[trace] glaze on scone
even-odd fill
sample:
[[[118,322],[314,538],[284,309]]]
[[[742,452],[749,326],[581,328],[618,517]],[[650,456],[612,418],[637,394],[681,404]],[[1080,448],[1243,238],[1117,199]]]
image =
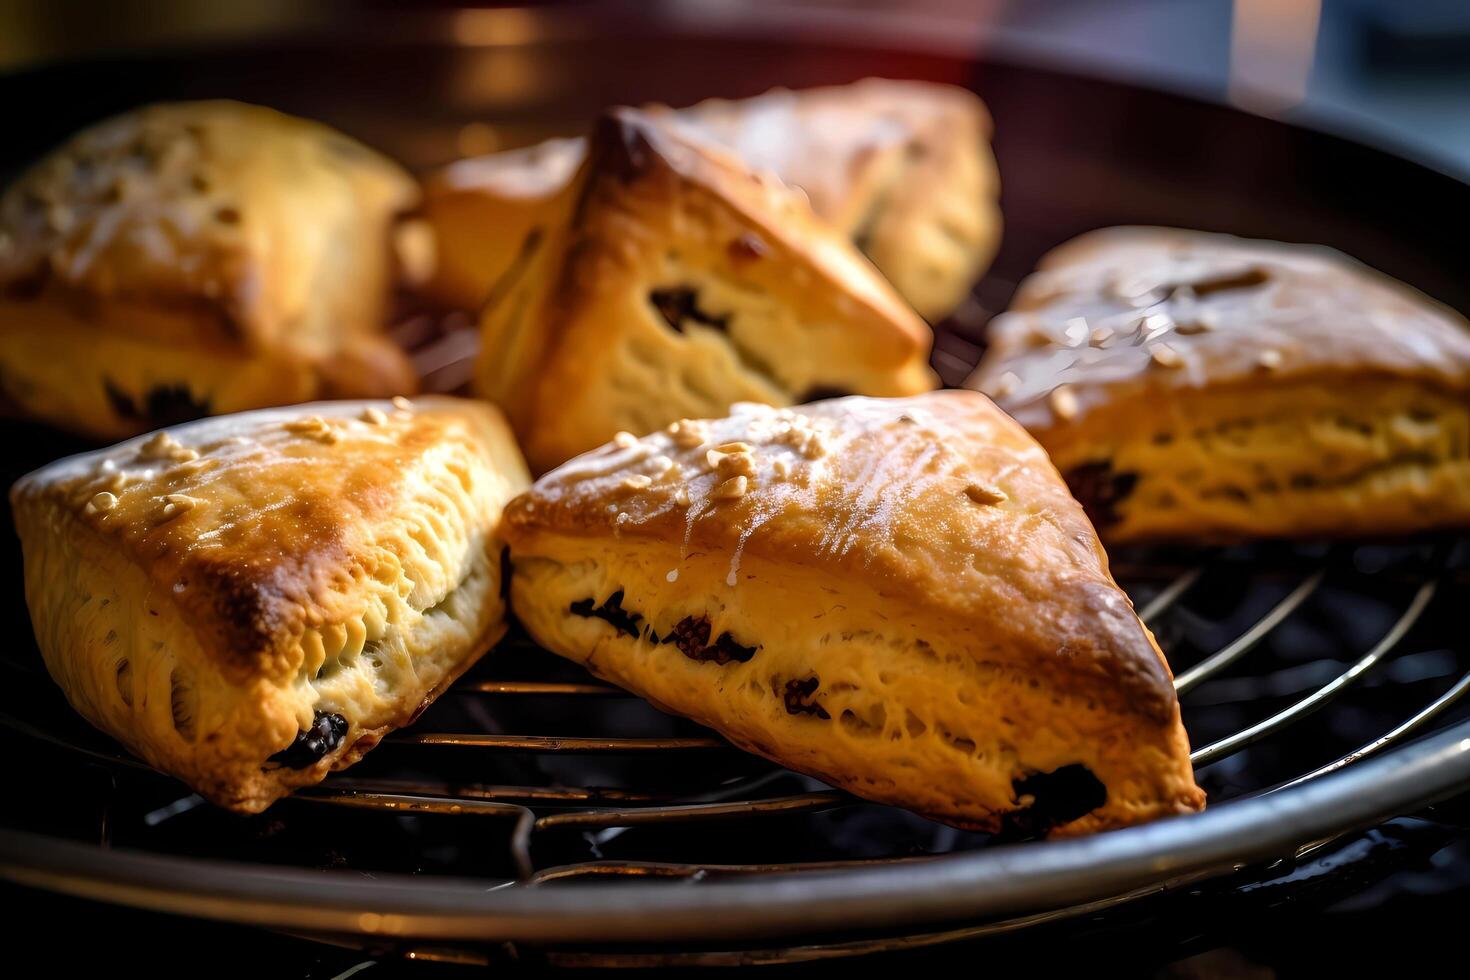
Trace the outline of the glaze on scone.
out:
[[[921,315],[934,321],[954,310],[994,257],[1001,231],[996,164],[989,145],[992,124],[983,103],[964,88],[920,82],[867,79],[853,84],[796,91],[778,89],[748,100],[710,100],[682,110],[649,106],[648,111],[724,146],[754,171],[774,173],[784,182],[805,192],[816,215],[852,239]],[[532,147],[461,160],[426,181],[426,215],[435,230],[439,265],[430,289],[449,306],[477,310],[515,261],[528,235],[545,234],[561,216],[555,202],[587,152],[583,139],[555,139]]]
[[[560,233],[533,242],[485,310],[475,391],[505,409],[536,473],[608,440],[619,430],[646,432],[683,417],[723,414],[737,400],[789,405],[836,392],[897,396],[928,390],[936,383],[928,364],[931,333],[844,237],[814,217],[801,196],[775,179],[754,174],[721,149],[666,128],[634,110],[616,110],[603,117],[566,206],[570,218]]]
[[[860,794],[966,827],[1021,833],[1077,834],[1200,808],[1168,665],[1108,572],[1107,560],[1085,516],[1035,442],[982,395],[950,391],[903,399],[844,398],[787,410],[742,403],[724,420],[682,421],[640,440],[626,434],[546,475],[506,508],[505,532],[513,567],[511,605],[538,642],[670,710],[712,726],[742,747]]]
[[[151,764],[172,773],[221,806],[250,813],[357,760],[388,731],[407,722],[500,637],[505,629],[498,532],[502,505],[530,481],[506,424],[491,406],[444,397],[407,402],[327,402],[197,421],[52,464],[20,480],[10,494],[25,558],[26,595],[38,644],[50,672],[77,710]]]
[[[1464,318],[1405,286],[1330,250],[1170,229],[1117,228],[1091,233],[1056,249],[1021,286],[1010,311],[992,321],[990,350],[968,385],[991,395],[1039,439],[1109,541],[1233,539],[1262,536],[1389,535],[1470,523],[1470,331]]]
[[[120,438],[189,418],[326,397],[411,394],[416,382],[405,356],[382,335],[395,273],[390,242],[395,218],[417,201],[417,185],[399,166],[327,127],[255,106],[220,101],[156,104],[88,127],[35,165],[0,197],[0,391],[12,411],[99,438]]]

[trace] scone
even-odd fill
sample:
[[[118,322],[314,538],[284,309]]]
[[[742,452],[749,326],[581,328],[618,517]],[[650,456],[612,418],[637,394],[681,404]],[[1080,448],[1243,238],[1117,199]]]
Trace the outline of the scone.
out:
[[[551,139],[529,147],[463,159],[425,177],[422,214],[433,236],[434,266],[425,291],[448,309],[478,312],[529,242],[548,234],[562,214],[558,207],[586,154],[586,141],[581,138]]]
[[[957,306],[994,257],[1001,231],[996,164],[990,148],[991,121],[982,101],[965,89],[932,83],[869,79],[852,84],[799,91],[777,90],[745,100],[710,100],[680,111],[652,106],[649,111],[724,146],[755,171],[767,171],[805,192],[815,213],[854,241],[913,306],[929,320],[940,319]],[[513,263],[527,237],[557,220],[556,192],[568,185],[587,148],[582,139],[555,139],[531,148],[467,159],[449,166],[426,181],[425,208],[437,240],[438,268],[430,289],[451,307],[477,310]]]
[[[755,98],[735,101],[709,100],[677,113],[680,120],[729,148],[756,170],[769,170],[806,193],[816,214],[849,236],[907,301],[926,319],[939,320],[957,307],[994,258],[1000,240],[999,177],[990,144],[993,126],[983,102],[970,91],[950,85],[871,78],[853,84],[798,91],[776,90]]]
[[[498,529],[503,505],[530,480],[503,418],[487,404],[427,397],[415,403],[331,402],[253,412],[190,423],[50,465],[18,481],[10,495],[24,554],[26,596],[37,641],[50,672],[77,711],[151,764],[182,779],[217,805],[248,813],[359,759],[390,730],[407,723],[504,633],[505,617]]]
[[[627,435],[544,476],[506,510],[514,612],[539,643],[667,709],[716,728],[735,744],[858,794],[964,827],[1015,834],[1079,834],[1199,809],[1204,798],[1194,781],[1169,667],[1108,571],[1107,558],[1086,518],[1037,443],[982,395],[946,390],[908,399],[844,398],[788,410],[744,403],[724,420],[680,422],[640,440]]]
[[[1257,537],[1392,535],[1470,523],[1470,327],[1461,316],[1407,287],[1330,250],[1161,228],[1114,228],[1087,234],[1053,251],[1021,286],[1010,311],[992,321],[990,348],[969,385],[990,394],[1040,440],[1108,540],[1232,540]]]
[[[9,410],[100,439],[117,439],[190,418],[318,398],[410,394],[417,383],[406,357],[382,335],[395,274],[391,242],[396,217],[418,199],[414,180],[397,165],[325,126],[256,106],[213,101],[153,105],[112,118],[81,132],[30,169],[0,197],[0,395]]]
[[[476,374],[476,393],[504,407],[537,473],[604,442],[621,430],[646,432],[685,416],[721,415],[737,400],[791,405],[835,392],[896,396],[928,390],[937,382],[928,365],[931,332],[844,237],[813,215],[802,196],[775,179],[753,173],[727,152],[626,108],[605,114],[592,138],[589,154],[564,203],[569,217],[555,233],[532,238],[482,316],[482,347]]]

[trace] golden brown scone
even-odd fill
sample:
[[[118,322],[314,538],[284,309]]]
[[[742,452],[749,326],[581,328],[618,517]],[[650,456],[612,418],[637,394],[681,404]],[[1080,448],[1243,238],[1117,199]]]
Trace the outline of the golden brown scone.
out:
[[[410,394],[417,383],[405,356],[382,336],[393,281],[392,230],[396,216],[415,203],[418,191],[411,177],[395,164],[326,126],[233,101],[153,104],[87,128],[35,165],[0,197],[0,392],[14,411],[99,438],[119,438],[192,417],[326,397]]]
[[[854,84],[797,91],[779,89],[748,100],[710,100],[680,111],[651,106],[650,112],[688,127],[727,148],[754,170],[768,171],[807,194],[815,214],[854,240],[905,298],[924,316],[935,321],[954,309],[993,259],[1001,231],[996,164],[990,148],[991,121],[982,101],[965,89],[932,83],[868,79]],[[566,186],[585,153],[585,140],[560,138],[529,148],[463,160],[428,179],[425,209],[437,236],[438,269],[430,290],[442,301],[457,308],[478,309],[513,263],[527,235],[557,220],[556,191]]]
[[[858,794],[965,827],[1012,832],[1079,834],[1201,808],[1169,668],[1115,581],[1092,528],[1039,446],[984,396],[947,390],[907,399],[844,398],[787,410],[742,403],[728,419],[679,422],[640,441],[626,434],[548,474],[506,508],[505,532],[513,567],[511,605],[539,643],[666,708],[713,727],[740,746]]]
[[[969,385],[992,395],[1043,443],[1105,537],[1114,541],[1399,534],[1470,521],[1470,336],[1465,319],[1409,288],[1330,250],[1171,229],[1124,227],[1089,233],[1051,252],[1021,287],[1010,311],[992,322],[990,349]]]
[[[778,90],[744,101],[709,100],[677,113],[681,121],[728,147],[755,170],[769,170],[807,193],[815,213],[848,235],[920,314],[931,320],[941,319],[959,305],[994,257],[1000,238],[999,179],[991,147],[992,123],[983,102],[971,92],[956,86],[872,78],[852,84],[799,91]]]
[[[931,332],[845,238],[813,215],[800,193],[750,171],[727,152],[624,108],[607,113],[593,136],[590,153],[564,204],[570,218],[553,234],[534,237],[485,309],[475,391],[505,408],[536,473],[604,442],[620,430],[647,432],[681,417],[723,414],[736,400],[791,404],[835,391],[900,396],[931,389],[936,381],[928,366]]]
[[[26,596],[39,646],[51,674],[78,711],[151,764],[182,779],[218,805],[249,813],[356,761],[390,730],[407,723],[502,635],[505,625],[498,531],[503,504],[530,481],[504,419],[489,405],[444,397],[414,402],[327,402],[197,421],[52,464],[20,480],[10,494],[24,553]]]
[[[510,271],[529,236],[546,234],[560,215],[557,206],[586,156],[586,140],[579,138],[552,139],[530,147],[463,159],[428,176],[424,183],[423,215],[434,235],[434,269],[425,291],[452,310],[479,311],[503,275]]]

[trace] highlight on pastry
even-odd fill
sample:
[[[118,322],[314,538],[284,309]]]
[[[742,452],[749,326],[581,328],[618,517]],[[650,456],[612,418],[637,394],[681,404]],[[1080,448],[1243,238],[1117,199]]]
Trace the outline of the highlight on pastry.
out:
[[[415,402],[327,402],[196,421],[52,464],[19,480],[10,495],[24,556],[26,600],[46,667],[77,711],[152,765],[177,776],[219,806],[250,813],[357,760],[389,731],[408,722],[505,632],[499,529],[502,506],[530,480],[505,422],[490,405],[432,396]]]
[[[395,221],[419,198],[415,181],[396,164],[324,125],[227,100],[150,105],[86,128],[36,164],[0,197],[0,393],[10,411],[103,440],[124,437],[190,418],[320,398],[412,394],[417,382],[405,355],[382,335],[396,273],[391,253]]]
[[[1010,311],[991,322],[991,347],[968,385],[991,395],[1043,444],[1104,537],[1112,541],[1189,540],[1401,534],[1470,522],[1470,326],[1463,317],[1402,284],[1331,250],[1174,229],[1123,227],[1089,233],[1052,251],[1019,289]]]
[[[681,421],[640,440],[628,434],[545,475],[506,509],[514,612],[538,643],[667,709],[713,727],[738,746],[866,797],[964,827],[1021,835],[1074,835],[1202,808],[1168,665],[1120,588],[1088,521],[1037,443],[982,395],[947,390],[906,399],[842,398],[790,410],[744,403],[723,420]]]
[[[536,473],[607,441],[619,430],[646,432],[681,418],[722,414],[737,400],[791,405],[839,392],[889,396],[915,394],[937,384],[928,362],[932,333],[845,237],[814,216],[801,195],[773,178],[760,176],[719,148],[632,109],[606,113],[592,138],[588,158],[560,204],[568,218],[550,234],[532,236],[486,307],[474,390],[505,409]]]
[[[779,89],[744,100],[709,100],[679,111],[650,106],[648,111],[688,128],[729,150],[754,171],[768,171],[805,192],[816,215],[853,240],[919,313],[930,320],[941,319],[959,305],[993,258],[1000,239],[999,180],[990,144],[991,120],[981,100],[965,89],[932,83],[871,78],[851,84],[794,91]],[[540,145],[461,160],[430,176],[425,187],[425,213],[436,234],[438,266],[430,291],[450,307],[477,310],[513,263],[528,235],[546,233],[559,216],[555,203],[586,154],[585,139],[554,139]]]

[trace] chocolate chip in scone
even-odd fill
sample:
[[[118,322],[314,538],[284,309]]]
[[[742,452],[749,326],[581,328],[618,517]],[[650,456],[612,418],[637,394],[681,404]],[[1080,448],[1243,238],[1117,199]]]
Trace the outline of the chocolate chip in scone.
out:
[[[1070,468],[1064,475],[1065,481],[1093,524],[1100,529],[1115,525],[1120,521],[1118,507],[1134,490],[1138,481],[1138,474],[1130,472],[1115,473],[1109,461],[1101,461]]]
[[[819,703],[810,700],[820,685],[820,678],[814,675],[802,680],[791,680],[786,683],[783,698],[786,711],[790,715],[809,714],[822,719],[829,719],[830,715]]]
[[[806,404],[812,402],[851,396],[852,392],[835,387],[818,385],[814,386],[797,396],[796,404]]]
[[[316,712],[312,726],[298,733],[291,745],[270,757],[270,761],[292,769],[304,769],[316,763],[339,746],[346,734],[349,726],[345,718],[335,713]]]
[[[1107,803],[1107,788],[1085,765],[1071,763],[1050,772],[1038,772],[1013,781],[1013,792],[1018,800],[1031,799],[1029,806],[1002,815],[1002,828],[998,836],[1008,840],[1026,839],[1043,835],[1052,828],[1072,822]]]
[[[639,623],[643,618],[641,614],[623,609],[624,591],[620,589],[612,594],[601,606],[594,606],[594,599],[588,598],[572,602],[569,609],[570,613],[580,617],[601,619],[612,625],[619,634],[624,634],[636,638],[640,635]]]
[[[202,418],[210,414],[211,406],[208,399],[196,399],[186,384],[168,385],[157,385],[150,389],[140,403],[109,380],[104,378],[104,387],[111,408],[119,418],[143,422],[155,427],[165,426]]]
[[[649,294],[649,300],[668,325],[678,333],[684,333],[687,323],[691,322],[722,331],[728,329],[728,317],[719,317],[700,309],[695,291],[686,287],[673,288],[652,290]]]
[[[751,660],[759,647],[743,645],[734,640],[729,632],[723,632],[711,645],[710,640],[711,627],[708,618],[690,616],[683,619],[673,627],[672,631],[664,637],[662,643],[673,643],[687,657],[693,660],[723,665],[735,661],[743,663]]]

